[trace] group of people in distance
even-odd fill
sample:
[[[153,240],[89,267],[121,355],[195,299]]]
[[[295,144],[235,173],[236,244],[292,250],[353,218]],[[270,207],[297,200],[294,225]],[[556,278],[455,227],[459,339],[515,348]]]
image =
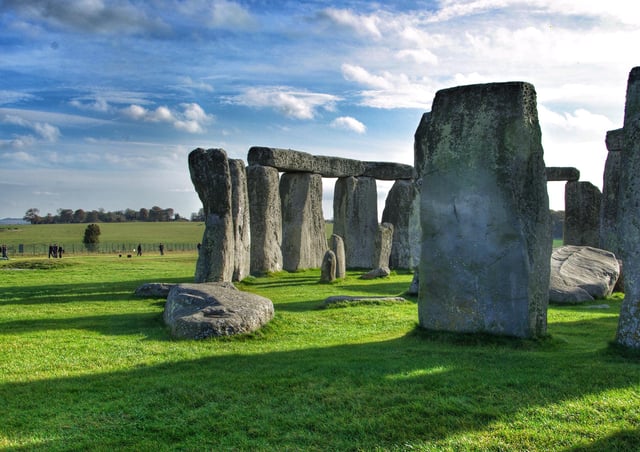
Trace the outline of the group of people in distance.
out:
[[[51,245],[50,243],[49,248],[48,258],[62,258],[63,252],[64,252],[63,247],[56,244]]]
[[[1,254],[1,258],[4,260],[8,260],[7,249],[7,248],[6,244],[2,244],[0,247]]]

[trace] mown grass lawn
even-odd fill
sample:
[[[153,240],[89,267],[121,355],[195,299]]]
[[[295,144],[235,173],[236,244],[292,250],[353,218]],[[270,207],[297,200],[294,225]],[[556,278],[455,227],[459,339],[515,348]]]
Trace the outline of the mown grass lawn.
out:
[[[616,329],[620,296],[604,301],[610,308],[551,307],[549,311],[549,338],[537,341],[431,333],[417,329],[417,307],[414,299],[404,303],[364,303],[342,308],[321,309],[323,299],[331,295],[399,295],[408,287],[412,275],[400,273],[379,281],[359,281],[356,271],[337,284],[319,284],[318,270],[248,279],[238,287],[271,298],[277,315],[261,332],[239,338],[196,341],[172,341],[162,321],[163,300],[134,298],[133,291],[140,283],[154,281],[191,282],[196,258],[189,253],[165,255],[127,259],[114,256],[85,256],[56,260],[20,258],[0,263],[0,448],[8,450],[525,450],[637,450],[640,445],[640,358],[609,346]]]

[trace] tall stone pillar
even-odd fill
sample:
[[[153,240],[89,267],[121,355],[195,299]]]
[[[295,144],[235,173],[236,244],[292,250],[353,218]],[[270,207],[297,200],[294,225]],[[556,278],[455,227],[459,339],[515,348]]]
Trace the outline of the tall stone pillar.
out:
[[[247,169],[247,183],[250,211],[251,259],[250,270],[252,274],[264,274],[270,272],[277,272],[283,270],[281,249],[282,237],[281,203],[279,192],[279,173],[276,168],[259,165],[249,165]]]
[[[413,180],[397,180],[393,185],[388,194],[382,216],[382,222],[390,223],[394,225],[393,240],[389,264],[391,268],[412,269],[419,264],[420,252],[421,231],[419,217],[419,192],[417,183]]]
[[[605,141],[608,151],[603,177],[603,186],[600,217],[599,248],[613,252],[617,257],[620,253],[620,237],[618,229],[618,210],[620,183],[621,164],[624,135],[624,129],[615,129],[607,132]]]
[[[479,332],[520,337],[536,337],[546,334],[549,281],[550,277],[551,231],[545,169],[534,87],[522,81],[457,87],[439,91],[435,97],[421,148],[426,152],[421,191],[422,253],[419,268],[420,283],[418,301],[419,324],[424,328],[460,332]]]
[[[300,173],[284,173],[281,178],[279,187],[282,213],[282,246],[283,268],[288,271],[295,271],[310,268],[320,268],[325,253],[328,249],[322,207],[322,175],[301,171]]]
[[[342,237],[344,242],[347,268],[375,268],[375,240],[378,229],[377,206],[377,191],[375,178],[367,177],[342,177],[337,180],[335,185],[333,205],[334,215],[334,233]]]
[[[640,211],[638,207],[640,203],[640,67],[634,67],[629,74],[626,96],[623,147],[621,154],[621,164],[618,211],[620,243],[620,253],[624,266],[624,279],[625,297],[622,303],[616,337],[616,342],[624,346],[635,349],[640,349]]]
[[[205,216],[205,230],[203,236],[202,245],[196,265],[195,282],[232,281],[234,266],[234,242],[232,208],[232,187],[230,170],[226,152],[222,149],[210,149],[206,150],[199,148],[190,153],[188,159],[191,179],[202,202]]]
[[[588,246],[599,248],[600,218],[601,200],[602,196],[600,191],[596,186],[589,182],[581,181],[568,181],[565,187],[565,210],[564,233],[563,241],[564,245]]]
[[[229,164],[232,186],[232,211],[234,238],[234,267],[232,281],[240,281],[250,274],[250,221],[249,202],[247,188],[247,179],[245,166],[243,161],[239,159],[229,159]]]

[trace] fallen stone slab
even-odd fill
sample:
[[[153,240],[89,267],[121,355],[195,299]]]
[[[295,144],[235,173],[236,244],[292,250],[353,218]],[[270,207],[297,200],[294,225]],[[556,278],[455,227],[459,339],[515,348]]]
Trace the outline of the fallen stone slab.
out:
[[[390,269],[387,267],[381,267],[374,269],[360,276],[360,279],[368,280],[373,279],[387,277],[390,275]]]
[[[249,333],[258,329],[273,319],[274,309],[272,301],[258,295],[237,290],[231,283],[192,283],[190,284],[177,284],[171,289],[167,298],[163,315],[165,323],[170,327],[171,335],[176,338],[195,339],[203,339],[208,337],[236,335]]]
[[[584,246],[565,246],[554,249],[551,258],[551,268],[549,294],[549,301],[554,303],[573,304],[604,298],[612,293],[620,271],[618,261],[613,253],[596,248]]]
[[[354,303],[371,302],[369,303],[378,302],[406,302],[407,300],[402,297],[394,297],[372,296],[332,296],[325,299],[323,303],[325,307],[326,306],[339,303]]]
[[[145,283],[140,286],[135,290],[134,295],[138,297],[145,298],[164,298],[166,299],[171,289],[176,284],[168,283]]]

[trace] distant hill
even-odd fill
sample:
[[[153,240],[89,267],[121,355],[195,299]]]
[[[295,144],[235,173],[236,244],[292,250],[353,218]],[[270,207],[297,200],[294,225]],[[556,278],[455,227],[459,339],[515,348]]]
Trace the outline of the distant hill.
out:
[[[29,224],[29,223],[21,218],[3,218],[5,219],[0,219],[0,224],[7,224],[11,225],[16,224]]]

